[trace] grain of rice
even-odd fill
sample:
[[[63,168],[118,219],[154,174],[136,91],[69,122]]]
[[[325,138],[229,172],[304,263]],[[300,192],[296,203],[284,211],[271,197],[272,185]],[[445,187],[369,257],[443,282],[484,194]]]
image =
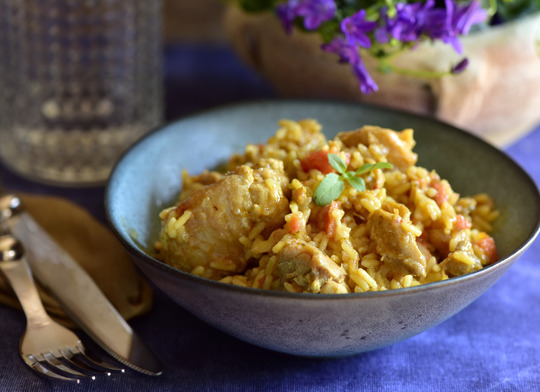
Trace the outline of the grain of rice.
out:
[[[239,242],[246,247],[246,248],[251,246],[252,244],[252,240],[249,238],[245,236],[241,236],[239,239]]]
[[[463,263],[469,265],[474,265],[475,261],[474,259],[473,259],[465,253],[457,251],[453,253],[452,257],[457,260],[458,260]]]
[[[394,279],[392,279],[390,283],[390,288],[393,289],[397,289],[402,288],[402,286],[399,282]]]
[[[364,270],[360,268],[352,272],[350,275],[351,278],[357,285],[362,287],[363,291],[367,291],[371,288],[373,289],[377,288],[377,282]]]
[[[246,287],[248,286],[247,284],[246,277],[244,276],[234,276],[231,283],[238,286]]]
[[[285,291],[292,292],[297,292],[297,291],[293,285],[287,282],[286,283],[285,281],[284,286]]]
[[[366,268],[374,268],[379,266],[379,260],[377,259],[375,254],[368,254],[362,258],[361,265]]]
[[[195,275],[202,276],[204,275],[205,268],[204,267],[199,265],[199,266],[196,267],[190,272]]]
[[[473,215],[472,218],[473,223],[473,227],[474,227],[482,231],[488,232],[492,231],[492,225],[483,217],[479,215]]]
[[[404,276],[403,277],[400,282],[401,286],[404,287],[410,287],[413,281],[413,276],[409,274]]]
[[[266,226],[266,223],[263,221],[259,221],[251,231],[248,238],[252,241],[253,240],[258,236],[259,236]]]
[[[263,284],[258,283],[265,278],[265,270],[259,270],[254,279],[253,278],[252,287],[255,288],[263,288]]]
[[[272,285],[274,281],[274,279],[272,275],[266,275],[265,278],[262,289],[268,290],[271,289]]]
[[[222,271],[226,271],[233,272],[236,270],[236,266],[234,262],[232,260],[224,259],[218,259],[210,261],[209,266],[214,269]]]
[[[353,262],[356,264],[359,259],[359,256],[357,252],[353,247],[349,241],[350,240],[344,240],[341,242],[341,246],[344,252],[344,258],[343,256],[344,261],[349,262],[347,263]]]
[[[177,234],[175,223],[176,223],[176,219],[175,217],[171,217],[168,221],[166,227],[166,231],[167,235],[171,238],[176,238],[176,234]]]
[[[381,274],[379,273],[375,275],[375,279],[377,283],[379,290],[386,290],[391,287],[389,281]]]
[[[288,241],[291,237],[291,235],[287,234],[277,243],[277,244],[272,247],[272,252],[277,254],[278,253],[280,252],[282,248],[286,245]]]

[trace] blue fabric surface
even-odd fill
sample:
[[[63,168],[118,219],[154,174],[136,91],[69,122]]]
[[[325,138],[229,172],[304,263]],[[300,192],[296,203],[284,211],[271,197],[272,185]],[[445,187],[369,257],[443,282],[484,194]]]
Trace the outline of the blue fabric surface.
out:
[[[155,303],[151,313],[130,321],[133,328],[167,365],[164,374],[158,377],[145,376],[132,371],[75,386],[42,379],[30,372],[20,359],[17,350],[19,340],[24,330],[25,320],[21,312],[0,305],[0,391],[250,391],[540,391],[540,292],[537,287],[540,280],[540,243],[538,239],[505,276],[476,301],[451,319],[417,336],[389,347],[347,358],[325,359],[310,359],[271,352],[242,342],[210,327],[176,305],[156,289]],[[236,58],[227,48],[181,46],[167,48],[165,54],[166,96],[166,117],[172,119],[200,110],[235,101],[275,97],[270,87]],[[103,219],[103,188],[81,190],[49,188],[21,179],[0,165],[0,179],[10,188],[37,193],[51,193],[70,198],[91,210],[98,218]],[[506,150],[540,185],[540,126],[526,137]],[[95,348],[92,342],[84,338],[86,345]]]

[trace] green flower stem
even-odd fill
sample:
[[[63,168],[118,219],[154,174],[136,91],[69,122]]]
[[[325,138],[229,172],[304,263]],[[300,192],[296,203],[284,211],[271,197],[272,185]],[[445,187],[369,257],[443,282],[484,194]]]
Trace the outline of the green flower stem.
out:
[[[452,74],[451,71],[434,71],[418,70],[408,69],[396,67],[386,60],[379,59],[379,67],[385,71],[383,72],[394,72],[402,75],[421,78],[438,78]]]
[[[366,13],[366,19],[372,21],[378,21],[380,13],[380,6],[379,4],[375,4],[365,9]],[[388,0],[390,1],[392,0]]]
[[[498,7],[497,0],[488,0],[489,7],[487,10],[488,18],[490,18],[494,16],[497,11]]]
[[[395,17],[396,14],[396,10],[395,5],[393,0],[384,0],[384,1],[388,8],[387,15],[391,18]]]
[[[377,59],[379,66],[378,68],[380,72],[387,73],[394,72],[402,75],[421,78],[438,78],[452,74],[451,70],[445,71],[438,71],[416,70],[397,67],[392,63],[394,59],[405,51],[410,49],[413,45],[411,44],[402,44],[401,46],[392,52],[388,52],[388,46],[383,46],[373,47],[368,53]],[[373,53],[385,53],[382,55],[376,55]]]

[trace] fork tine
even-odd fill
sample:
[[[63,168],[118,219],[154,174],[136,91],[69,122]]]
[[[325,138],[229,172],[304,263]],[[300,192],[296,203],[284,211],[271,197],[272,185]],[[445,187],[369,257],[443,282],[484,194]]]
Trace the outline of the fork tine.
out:
[[[64,372],[78,377],[85,378],[89,378],[94,380],[96,376],[84,374],[76,370],[72,369],[64,364],[50,352],[42,354],[46,362],[54,368],[58,369]]]
[[[34,357],[31,355],[23,356],[23,359],[28,366],[33,370],[38,373],[42,375],[62,381],[66,381],[80,383],[80,381],[78,378],[68,377],[57,373],[48,368],[41,363]]]
[[[111,372],[105,369],[95,366],[93,366],[80,358],[80,355],[76,355],[67,347],[59,350],[63,356],[63,360],[67,361],[70,365],[76,369],[80,368],[84,371],[99,374],[103,374],[107,376],[111,376]]]
[[[122,368],[120,368],[103,361],[91,353],[87,351],[80,341],[75,347],[68,347],[73,354],[80,355],[83,360],[89,362],[90,366],[94,366],[100,369],[105,369],[111,371],[124,373],[126,371]]]

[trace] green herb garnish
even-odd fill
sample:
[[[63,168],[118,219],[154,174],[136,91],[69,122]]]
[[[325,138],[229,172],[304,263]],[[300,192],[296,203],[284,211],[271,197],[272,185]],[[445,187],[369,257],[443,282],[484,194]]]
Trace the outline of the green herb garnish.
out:
[[[340,174],[332,173],[328,174],[318,186],[315,191],[313,197],[314,202],[320,206],[325,205],[338,198],[344,189],[346,181],[354,188],[360,192],[365,191],[365,182],[361,175],[376,169],[389,169],[393,166],[387,162],[379,162],[372,164],[364,164],[355,171],[347,171],[347,164],[337,155],[329,152],[328,157],[329,164]]]

